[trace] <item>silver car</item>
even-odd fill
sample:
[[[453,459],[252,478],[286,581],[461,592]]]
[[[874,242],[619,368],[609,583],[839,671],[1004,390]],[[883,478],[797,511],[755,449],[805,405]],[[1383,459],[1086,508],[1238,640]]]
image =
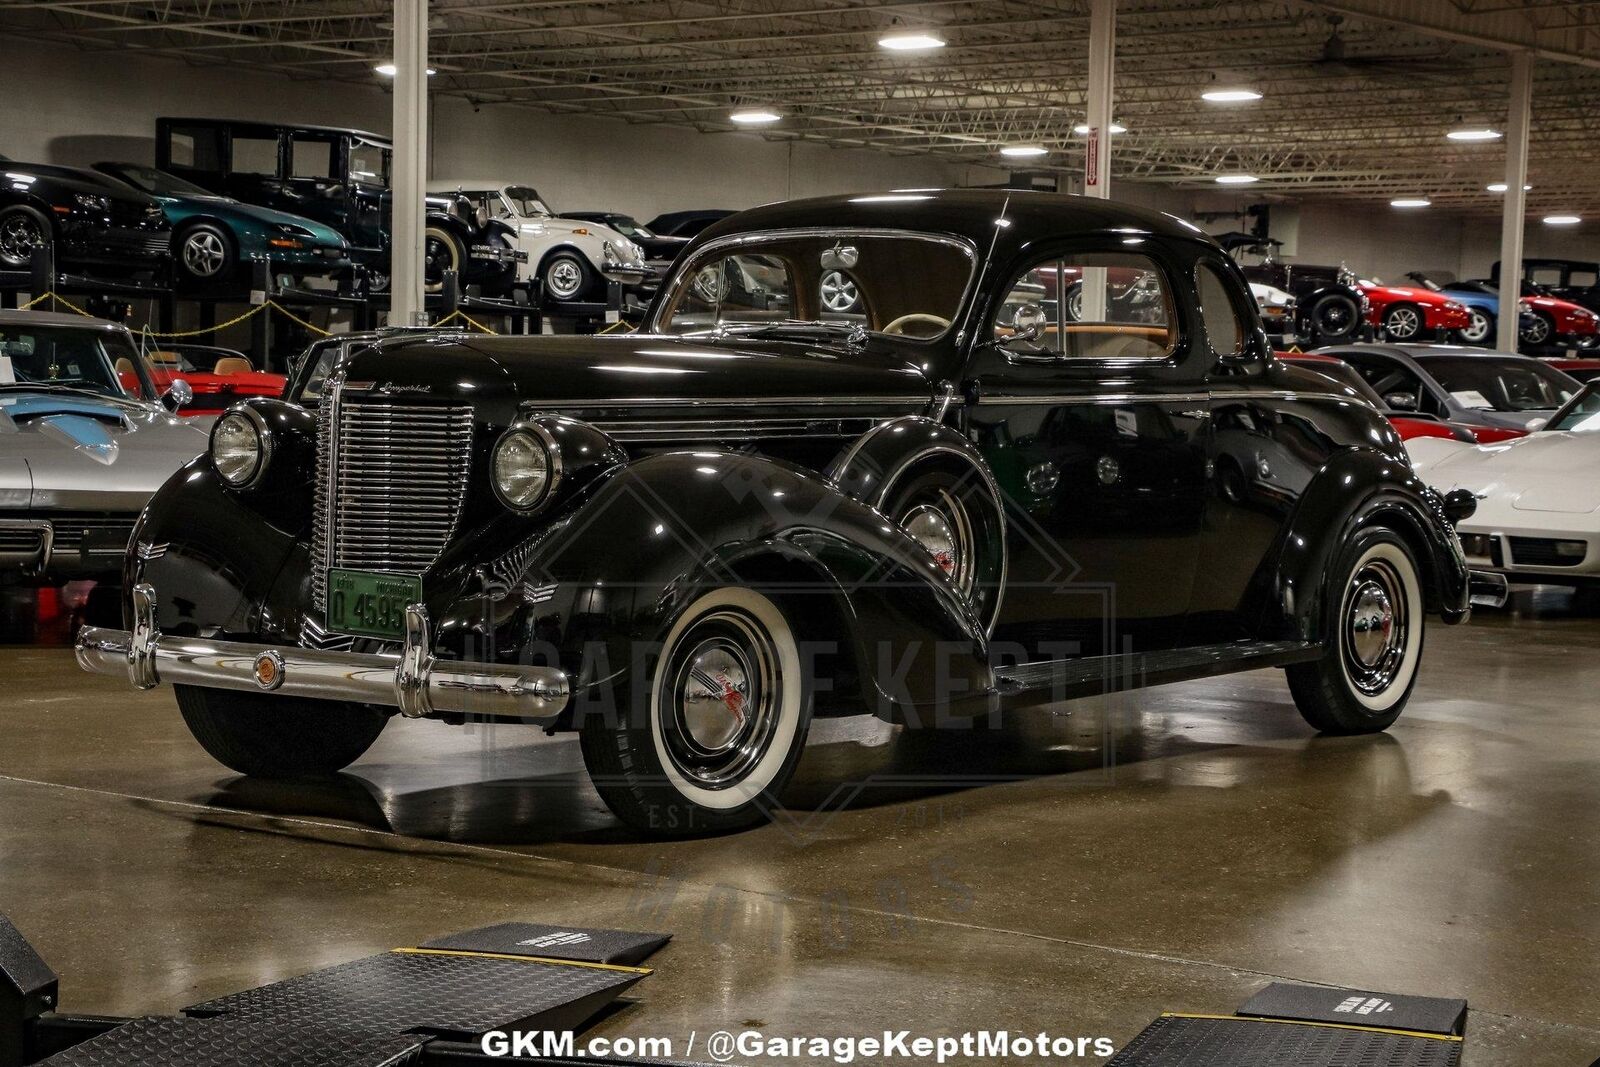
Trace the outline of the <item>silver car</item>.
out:
[[[128,329],[116,323],[66,314],[0,310],[0,581],[58,581],[114,575],[120,568],[134,522],[150,497],[178,468],[207,449],[207,430],[171,414],[161,403]],[[175,383],[173,400],[180,400],[185,388]]]

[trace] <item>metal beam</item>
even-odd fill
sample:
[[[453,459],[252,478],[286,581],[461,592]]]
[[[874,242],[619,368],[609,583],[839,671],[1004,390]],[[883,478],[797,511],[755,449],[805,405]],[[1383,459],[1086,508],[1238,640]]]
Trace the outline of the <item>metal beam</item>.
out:
[[[1525,223],[1525,204],[1532,88],[1532,54],[1520,51],[1512,57],[1509,110],[1506,134],[1506,171],[1500,252],[1499,313],[1497,325],[1497,347],[1502,351],[1517,352]]]
[[[394,147],[391,184],[391,296],[388,322],[392,325],[422,324],[424,311],[424,230],[427,165],[428,0],[394,0],[393,61],[396,67],[393,96],[393,131]]]

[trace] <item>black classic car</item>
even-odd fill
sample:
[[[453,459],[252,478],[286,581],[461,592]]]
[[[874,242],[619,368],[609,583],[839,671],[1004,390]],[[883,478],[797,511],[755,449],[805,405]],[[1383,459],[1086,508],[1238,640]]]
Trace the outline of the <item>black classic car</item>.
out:
[[[1538,292],[1577,304],[1600,315],[1600,262],[1553,258],[1525,258],[1523,262],[1524,296],[1529,285],[1536,286]],[[1491,269],[1491,282],[1498,286],[1501,264],[1496,260]]]
[[[1308,343],[1329,344],[1357,340],[1363,332],[1369,309],[1368,299],[1359,287],[1356,275],[1346,267],[1282,262],[1275,257],[1281,242],[1245,234],[1230,234],[1219,240],[1233,256],[1249,253],[1263,257],[1259,263],[1240,265],[1248,281],[1269,285],[1289,293],[1296,298],[1297,335]]]
[[[310,219],[335,229],[349,242],[351,258],[370,268],[374,290],[387,288],[392,194],[389,189],[392,149],[389,139],[359,130],[200,118],[159,118],[156,135],[156,167],[210,191],[242,202]],[[425,278],[430,288],[439,288],[445,269],[456,271],[463,285],[477,285],[487,296],[506,293],[516,281],[516,264],[527,259],[515,246],[514,231],[502,221],[484,216],[466,197],[427,196],[425,226]]]
[[[168,265],[171,228],[158,201],[137,191],[108,185],[100,174],[76,168],[14,161],[0,155],[0,270],[28,270],[35,248],[51,246],[58,269],[85,269],[115,276],[164,275]]]
[[[170,682],[195,737],[224,764],[249,775],[329,773],[358,758],[393,716],[524,721],[576,732],[595,785],[617,816],[648,833],[681,834],[748,824],[773,804],[798,760],[812,717],[866,712],[916,728],[965,728],[1004,708],[1231,671],[1282,666],[1305,719],[1330,734],[1384,730],[1401,713],[1417,677],[1426,612],[1455,623],[1467,614],[1467,571],[1451,521],[1470,511],[1470,497],[1445,500],[1415,478],[1400,441],[1377,410],[1272,356],[1238,267],[1201,231],[1167,215],[1056,194],[959,191],[827,198],[760,207],[711,226],[680,258],[634,336],[502,337],[405,333],[328,342],[300,363],[285,399],[243,402],[215,423],[211,450],[170,481],[144,513],[127,564],[129,631],[84,630],[79,663],[147,687]],[[765,281],[757,300],[725,287],[705,295],[696,279],[727,261]],[[846,273],[862,295],[856,312],[829,312],[818,283],[828,271]],[[1110,291],[1131,276],[1151,276],[1159,299],[1130,318]],[[1078,315],[1062,314],[1071,278],[1086,286]],[[1216,472],[1248,462],[1249,482],[1226,488]]]

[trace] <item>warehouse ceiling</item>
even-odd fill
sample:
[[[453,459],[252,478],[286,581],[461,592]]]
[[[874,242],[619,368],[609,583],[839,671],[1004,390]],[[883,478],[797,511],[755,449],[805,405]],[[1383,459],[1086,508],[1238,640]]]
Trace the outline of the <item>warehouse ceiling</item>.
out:
[[[1510,46],[1536,52],[1529,213],[1600,213],[1600,180],[1591,161],[1600,130],[1600,4],[1583,0],[1347,0],[1343,3],[1120,0],[1114,118],[1128,130],[1113,139],[1114,176],[1210,189],[1218,173],[1257,175],[1250,192],[1382,200],[1418,196],[1470,213],[1496,214],[1500,199],[1485,186],[1503,178],[1504,141],[1457,143],[1445,134],[1461,126],[1505,129]],[[1080,172],[1087,68],[1088,0],[987,0],[983,2],[908,2],[904,0],[432,0],[431,51],[435,92],[562,113],[725,131],[738,108],[769,108],[782,114],[762,135],[1016,168],[997,154],[1004,144],[1044,144],[1050,154],[1025,162],[1028,170]],[[141,51],[203,65],[256,68],[306,79],[382,83],[372,67],[389,55],[391,4],[385,0],[0,0],[0,30],[106,52]],[[894,53],[876,43],[888,32],[930,31],[947,43],[932,52]],[[1203,102],[1202,91],[1238,84],[1262,93],[1260,101],[1228,105]]]

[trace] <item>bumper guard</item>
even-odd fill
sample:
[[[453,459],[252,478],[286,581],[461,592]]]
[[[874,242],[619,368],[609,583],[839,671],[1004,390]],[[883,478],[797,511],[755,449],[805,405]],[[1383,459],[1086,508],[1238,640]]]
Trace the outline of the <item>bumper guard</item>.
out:
[[[434,658],[428,613],[420,603],[407,608],[404,643],[400,655],[341,652],[162,635],[155,623],[156,592],[149,583],[133,586],[134,627],[128,631],[83,626],[76,640],[76,658],[81,668],[94,674],[125,675],[136,689],[150,689],[163,682],[395,707],[405,717],[417,718],[440,712],[474,714],[537,721],[547,720],[563,710],[571,692],[566,674],[557,668],[476,662],[439,661]]]

